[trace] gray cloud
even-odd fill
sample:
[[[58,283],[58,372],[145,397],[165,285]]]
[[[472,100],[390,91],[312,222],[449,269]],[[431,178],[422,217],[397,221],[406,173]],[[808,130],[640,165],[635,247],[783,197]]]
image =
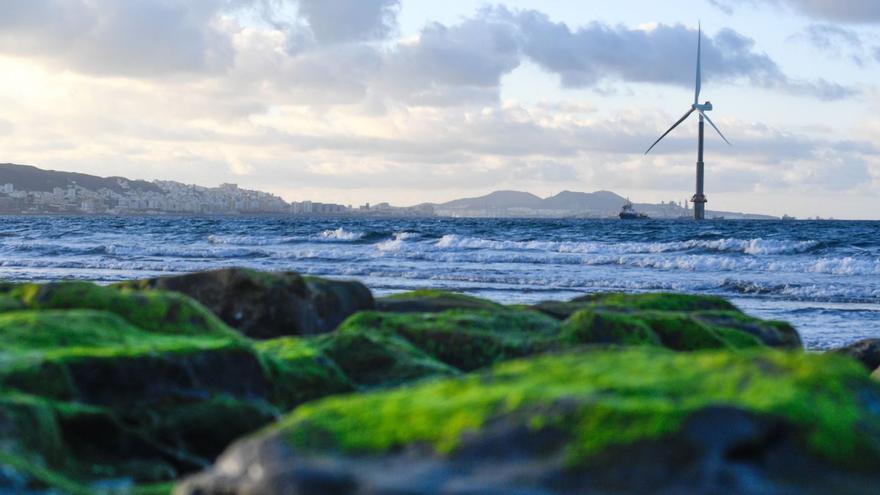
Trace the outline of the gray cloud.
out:
[[[559,74],[563,85],[569,87],[592,87],[612,76],[626,81],[664,83],[693,87],[696,32],[682,25],[659,25],[650,30],[629,29],[621,26],[614,27],[598,23],[594,23],[573,31],[563,23],[553,23],[545,14],[535,11],[514,12],[495,11],[515,19],[520,27],[524,53],[548,71]],[[835,83],[823,80],[812,82],[794,80],[785,75],[768,55],[754,51],[754,41],[730,29],[722,29],[713,37],[705,35],[703,41],[703,56],[704,78],[708,80],[730,81],[743,78],[758,86],[812,96],[827,100],[841,98],[853,94],[854,90]]]
[[[299,12],[307,22],[319,43],[329,43],[358,41],[384,38],[393,31],[396,25],[396,15],[399,8],[399,0],[299,0]]]
[[[783,0],[786,4],[808,15],[816,17],[845,22],[852,22],[859,23],[880,21],[880,3],[875,0]]]
[[[867,23],[880,22],[880,3],[875,0],[748,0],[707,0],[713,5],[725,12],[731,13],[738,7],[746,5],[754,6],[766,3],[786,6],[798,12],[815,18],[841,22],[858,23]]]
[[[681,25],[660,25],[650,31],[596,23],[573,29],[534,10],[514,11],[501,7],[481,9],[472,17],[450,26],[434,23],[423,28],[418,39],[385,46],[369,42],[389,35],[394,29],[400,0],[75,0],[0,0],[0,52],[45,57],[75,71],[133,77],[156,77],[179,73],[223,75],[232,89],[267,87],[275,93],[319,104],[349,103],[370,98],[389,99],[415,105],[442,106],[492,102],[498,99],[501,79],[527,58],[560,77],[563,86],[606,89],[617,80],[692,86],[695,32]],[[746,80],[761,87],[826,99],[850,96],[853,90],[830,81],[799,81],[786,76],[770,57],[756,50],[754,41],[728,28],[704,39],[705,78],[720,81]],[[223,15],[243,11],[255,12],[274,29],[282,29],[287,36],[288,51],[279,51],[276,42],[222,21]],[[285,19],[295,4],[296,19]]]
[[[385,54],[385,66],[380,83],[383,88],[392,94],[396,94],[413,103],[437,105],[470,103],[474,101],[487,101],[496,100],[502,76],[516,68],[521,62],[517,27],[508,21],[477,17],[449,27],[436,23],[430,24],[423,29],[417,42],[401,42]]]
[[[828,51],[836,52],[841,47],[862,48],[862,43],[861,38],[855,31],[833,24],[812,24],[805,29],[805,35],[810,42],[816,47]]]
[[[230,41],[212,22],[220,11],[246,2],[229,0],[192,0],[184,2],[169,0],[134,0],[121,2],[114,0],[0,0],[0,51],[22,55],[34,55],[63,61],[65,65],[84,72],[144,76],[153,76],[167,73],[213,71],[229,67],[234,55]]]

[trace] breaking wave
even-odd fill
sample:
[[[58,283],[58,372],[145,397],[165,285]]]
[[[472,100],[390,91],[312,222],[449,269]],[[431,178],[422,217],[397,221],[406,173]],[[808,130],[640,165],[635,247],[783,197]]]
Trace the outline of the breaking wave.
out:
[[[695,239],[691,240],[667,242],[620,242],[616,243],[598,242],[545,241],[541,240],[522,241],[496,240],[460,236],[456,234],[446,234],[435,243],[437,248],[451,249],[523,250],[568,253],[630,254],[645,253],[658,253],[701,250],[706,251],[735,252],[752,255],[780,255],[805,253],[819,248],[821,243],[813,240],[799,241],[767,239],[758,238],[748,239],[726,238],[714,240]]]

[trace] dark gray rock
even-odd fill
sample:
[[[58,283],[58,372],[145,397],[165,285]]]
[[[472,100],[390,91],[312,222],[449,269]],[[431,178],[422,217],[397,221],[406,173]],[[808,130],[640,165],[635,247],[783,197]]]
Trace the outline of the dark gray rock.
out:
[[[876,370],[880,365],[880,338],[875,338],[871,339],[864,339],[832,351],[838,353],[848,355],[862,363],[869,371]]]
[[[796,428],[782,420],[728,407],[710,407],[693,414],[674,436],[612,448],[574,470],[564,452],[565,434],[551,427],[535,431],[517,420],[501,420],[466,438],[453,455],[445,457],[419,446],[383,456],[329,456],[295,452],[279,437],[268,435],[242,440],[228,449],[212,469],[185,480],[175,491],[176,495],[235,495],[256,494],[421,495],[436,494],[459,495],[665,494],[785,495],[793,493],[817,495],[830,493],[856,495],[873,493],[880,479],[875,473],[854,474],[837,471],[806,453],[800,444]]]
[[[499,310],[505,308],[501,305],[488,300],[475,297],[464,294],[437,290],[417,290],[383,297],[376,300],[376,309],[383,312],[402,313],[434,313],[457,309],[462,310]]]
[[[263,272],[239,268],[225,269],[121,283],[116,286],[125,288],[169,290],[185,294],[198,301],[232,327],[249,337],[257,339],[266,339],[288,335],[313,335],[332,331],[346,318],[357,311],[373,309],[374,303],[372,295],[368,288],[359,282],[331,280],[301,276],[293,272]]]

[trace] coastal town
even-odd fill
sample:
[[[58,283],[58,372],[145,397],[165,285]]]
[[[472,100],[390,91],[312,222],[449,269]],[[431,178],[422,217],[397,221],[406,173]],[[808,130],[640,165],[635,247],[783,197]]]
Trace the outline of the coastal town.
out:
[[[457,199],[441,203],[426,203],[410,206],[394,206],[385,201],[355,205],[307,200],[289,201],[271,193],[243,188],[236,184],[226,183],[211,187],[166,180],[138,180],[121,177],[101,177],[80,173],[41,169],[33,166],[7,163],[0,165],[0,214],[17,215],[279,215],[310,217],[402,217],[511,218],[617,218],[622,206],[630,202],[627,198],[613,192],[604,190],[589,192],[564,191],[549,197],[541,197],[524,191],[495,191],[481,196]],[[654,219],[679,219],[691,217],[687,202],[662,201],[658,204],[636,203],[637,210]],[[708,212],[713,219],[774,219],[770,216],[713,210]]]
[[[224,183],[217,187],[207,187],[171,181],[137,181],[118,177],[104,178],[73,173],[50,171],[21,165],[5,164],[0,166],[0,213],[15,214],[206,214],[226,215],[249,214],[303,215],[316,216],[324,215],[393,216],[433,216],[433,206],[396,207],[387,203],[367,204],[356,206],[309,201],[289,202],[271,193],[241,188],[236,184]]]

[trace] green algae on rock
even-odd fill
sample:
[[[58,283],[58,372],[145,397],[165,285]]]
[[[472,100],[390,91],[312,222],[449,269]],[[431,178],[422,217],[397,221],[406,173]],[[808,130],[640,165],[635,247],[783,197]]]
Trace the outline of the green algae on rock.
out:
[[[854,362],[833,356],[767,351],[736,352],[710,351],[686,354],[638,349],[547,356],[501,364],[489,374],[471,376],[392,391],[329,399],[302,406],[276,427],[294,446],[307,449],[338,449],[348,452],[379,452],[418,442],[427,442],[441,452],[452,452],[465,432],[477,430],[497,415],[505,415],[537,406],[552,406],[557,400],[573,401],[582,406],[571,409],[578,422],[567,424],[576,434],[568,448],[571,462],[576,463],[611,445],[670,434],[690,413],[713,404],[722,404],[764,414],[777,415],[803,427],[804,445],[819,455],[844,462],[861,463],[861,454],[880,460],[880,411],[867,406],[863,393],[880,405],[880,390]],[[539,414],[528,419],[537,422],[551,421],[553,415]]]
[[[295,337],[284,337],[256,342],[255,347],[270,368],[277,370],[274,375],[281,378],[275,381],[275,391],[273,395],[273,402],[291,406],[329,395],[354,391],[356,387],[336,363],[322,352],[312,341]]]
[[[645,293],[639,294],[617,293],[596,293],[577,297],[567,302],[553,301],[545,301],[532,306],[536,310],[562,320],[566,319],[578,311],[585,309],[621,311],[667,311],[684,312],[713,310],[726,311],[739,311],[732,303],[720,297],[712,296],[671,293]]]
[[[219,337],[230,337],[238,335],[224,324],[212,313],[195,301],[183,295],[169,292],[120,290],[84,282],[59,282],[44,284],[0,284],[0,292],[19,301],[28,308],[37,310],[54,309],[88,309],[104,311],[116,314],[140,329],[151,332],[179,335],[211,335]]]
[[[568,318],[561,327],[561,339],[572,343],[595,344],[637,345],[651,345],[658,346],[662,345],[661,340],[648,324],[637,317],[604,311],[580,310]]]
[[[880,338],[873,338],[871,339],[864,339],[834,350],[832,352],[852,357],[861,363],[870,371],[880,368]]]
[[[471,434],[479,445],[482,433],[502,423],[540,432],[581,416],[561,403],[582,405],[565,377],[553,365],[556,355],[535,359],[535,366],[546,367],[559,383],[528,379],[502,370],[452,381],[448,379],[510,359],[562,351],[585,344],[649,345],[662,362],[675,355],[661,348],[691,351],[711,347],[740,350],[748,357],[761,345],[800,347],[792,327],[752,318],[719,303],[675,295],[591,296],[594,300],[560,304],[580,310],[565,321],[530,308],[505,306],[468,296],[437,291],[420,291],[380,300],[401,302],[393,312],[356,311],[373,305],[357,286],[289,274],[266,274],[248,270],[214,271],[207,277],[158,279],[106,287],[80,282],[0,285],[0,489],[49,487],[64,493],[89,493],[97,483],[133,482],[132,491],[167,491],[170,479],[206,467],[227,443],[267,424],[302,403],[298,411],[309,411],[316,398],[418,383],[411,401],[369,402],[373,394],[351,395],[353,417],[365,412],[367,402],[390,414],[404,406],[425,414],[399,426],[401,437],[387,436],[388,447],[430,446],[453,460],[467,451]],[[597,406],[593,420],[613,428],[613,437],[625,439],[658,424],[676,425],[660,400],[661,415],[646,407],[624,417],[607,404],[626,403],[621,397]],[[311,314],[308,333],[324,332],[351,313],[335,332],[254,341],[241,333],[264,337],[280,329],[235,331],[219,318],[235,320],[241,309],[250,325],[265,321],[281,324]],[[648,351],[622,349],[615,354],[583,353],[557,357],[560,363],[572,367],[571,378],[583,377],[575,361],[618,358],[619,380],[659,371],[628,362]],[[272,437],[289,448],[321,450],[326,442],[355,453],[361,449],[308,418],[316,429],[294,428],[308,442],[292,444],[284,434]],[[198,286],[212,311],[182,293],[150,289],[169,283]],[[469,409],[447,409],[448,416],[435,417],[435,406],[450,397],[449,407],[458,407],[465,392],[486,398]],[[534,387],[559,391],[559,398],[533,401]],[[776,369],[765,365],[742,380],[768,384],[763,374]],[[341,412],[328,407],[326,421],[345,426]],[[570,431],[563,431],[566,457],[575,460]],[[592,432],[590,441],[601,445],[599,426],[576,426]],[[216,299],[210,299],[210,282],[224,281]],[[598,398],[610,394],[599,382],[589,393]],[[685,361],[668,362],[672,376]],[[240,295],[247,305],[231,304]],[[713,375],[722,371],[706,368],[704,374]],[[370,434],[368,428],[351,436]],[[377,447],[379,457],[390,455]],[[511,405],[521,399],[523,408]]]
[[[170,327],[147,332],[115,313],[85,309],[44,309],[0,312],[0,451],[13,460],[2,464],[17,474],[12,486],[50,486],[67,493],[66,483],[81,484],[103,479],[126,478],[139,482],[166,482],[209,463],[231,441],[266,424],[300,402],[353,389],[335,368],[307,367],[301,358],[295,364],[271,351],[262,351],[215,319],[218,331],[175,333]]]
[[[118,288],[139,289],[158,289],[186,294],[203,304],[230,326],[251,338],[262,339],[291,335],[313,335],[330,331],[348,316],[360,310],[372,309],[374,304],[371,292],[362,283],[351,281],[340,281],[302,276],[293,272],[263,272],[242,268],[228,268],[216,270],[115,284]]]
[[[341,329],[331,334],[315,338],[314,345],[337,364],[353,382],[363,387],[387,387],[434,376],[448,376],[458,374],[459,371],[435,359],[406,340],[397,336],[374,331],[357,331],[348,327],[347,331]]]
[[[624,313],[601,310],[585,309],[575,313],[564,322],[562,327],[563,339],[571,343],[633,345],[659,345],[676,351],[690,351],[715,348],[742,349],[760,346],[801,349],[801,341],[796,331],[788,324],[757,319],[735,311],[697,311],[688,313],[671,311],[643,311]]]
[[[835,356],[764,350],[675,353],[660,349],[634,348],[546,356],[500,364],[490,372],[426,383],[395,390],[326,399],[301,406],[276,425],[254,437],[238,442],[219,459],[217,467],[187,481],[178,488],[178,494],[280,493],[278,486],[297,487],[309,476],[350,487],[342,493],[384,493],[392,487],[407,493],[439,493],[458,485],[497,494],[513,487],[544,493],[592,493],[613,486],[623,494],[665,489],[670,493],[818,493],[836,486],[835,493],[867,493],[880,479],[880,385],[869,379],[856,362]]]
[[[440,312],[455,309],[484,310],[493,310],[504,309],[502,305],[491,301],[464,294],[430,289],[420,290],[398,293],[383,297],[376,300],[376,310],[386,312],[411,313],[423,313]]]
[[[376,333],[403,338],[417,348],[441,362],[463,371],[470,371],[487,366],[502,360],[534,354],[547,350],[556,345],[559,332],[559,323],[553,319],[535,312],[510,310],[502,308],[494,310],[450,310],[434,313],[398,313],[364,312],[355,315],[342,324],[337,332],[341,334],[360,333]]]

